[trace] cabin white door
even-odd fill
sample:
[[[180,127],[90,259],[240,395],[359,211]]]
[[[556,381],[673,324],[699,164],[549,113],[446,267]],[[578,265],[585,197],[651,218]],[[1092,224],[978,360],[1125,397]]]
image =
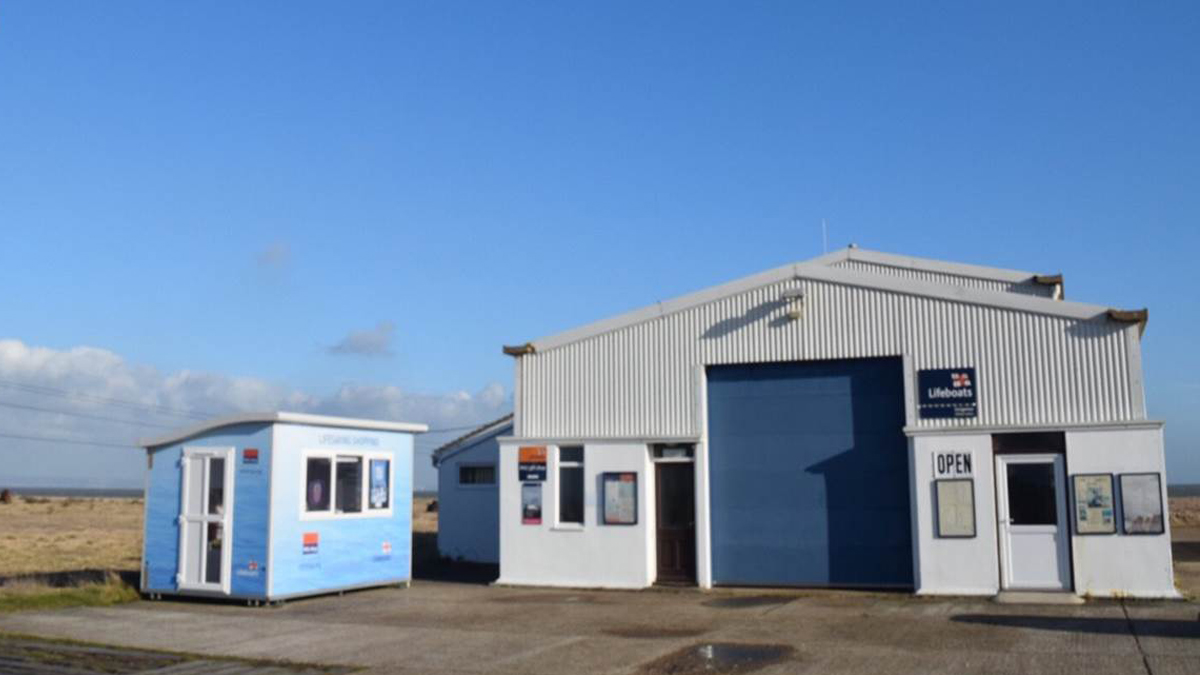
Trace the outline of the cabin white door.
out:
[[[1066,509],[1066,486],[1063,455],[1059,454],[996,455],[996,472],[1002,587],[1008,589],[1061,591],[1070,589],[1069,536]]]
[[[197,590],[228,594],[230,590],[234,465],[234,448],[189,447],[184,449],[181,464],[181,505],[179,519],[179,551],[177,585],[180,590]]]

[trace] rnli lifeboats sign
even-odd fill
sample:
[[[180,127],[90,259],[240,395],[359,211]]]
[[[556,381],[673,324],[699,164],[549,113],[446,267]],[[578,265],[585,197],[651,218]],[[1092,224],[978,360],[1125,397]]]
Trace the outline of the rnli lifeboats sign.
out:
[[[954,368],[952,369],[935,369],[918,371],[918,406],[919,416],[924,419],[945,418],[976,418],[978,409],[977,392],[978,383],[975,368]]]

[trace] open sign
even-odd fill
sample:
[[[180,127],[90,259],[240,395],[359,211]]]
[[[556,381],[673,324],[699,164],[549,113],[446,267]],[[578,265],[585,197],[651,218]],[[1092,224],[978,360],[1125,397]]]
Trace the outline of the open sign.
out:
[[[946,478],[973,477],[973,451],[941,451],[934,453],[933,459],[934,463],[934,475],[936,479]]]

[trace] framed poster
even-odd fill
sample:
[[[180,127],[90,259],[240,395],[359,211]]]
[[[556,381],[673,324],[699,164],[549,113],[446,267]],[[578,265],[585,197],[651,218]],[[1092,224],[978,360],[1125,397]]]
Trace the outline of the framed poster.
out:
[[[1080,535],[1099,534],[1112,534],[1116,532],[1113,479],[1111,474],[1078,474],[1073,476],[1073,489],[1075,504],[1074,515],[1075,533]]]
[[[942,538],[975,538],[976,532],[974,497],[974,480],[959,478],[936,480],[935,487],[937,522],[937,537]]]
[[[528,525],[535,524],[541,524],[542,520],[542,483],[523,483],[521,487],[521,497],[522,501],[521,512],[522,524]]]
[[[603,523],[607,525],[636,525],[638,521],[637,480],[637,473],[631,472],[607,472],[602,474],[603,496]]]
[[[1131,473],[1120,475],[1121,498],[1123,519],[1122,528],[1125,534],[1164,534],[1164,517],[1159,473]]]

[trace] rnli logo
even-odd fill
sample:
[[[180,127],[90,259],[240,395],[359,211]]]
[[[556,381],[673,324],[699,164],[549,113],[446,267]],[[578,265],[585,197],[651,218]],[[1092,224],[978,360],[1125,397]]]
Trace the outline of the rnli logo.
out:
[[[968,373],[960,372],[954,372],[956,373],[951,373],[952,387],[957,388],[971,387],[971,381]]]

